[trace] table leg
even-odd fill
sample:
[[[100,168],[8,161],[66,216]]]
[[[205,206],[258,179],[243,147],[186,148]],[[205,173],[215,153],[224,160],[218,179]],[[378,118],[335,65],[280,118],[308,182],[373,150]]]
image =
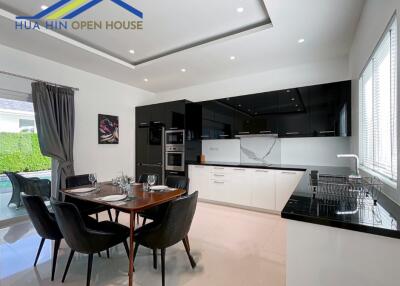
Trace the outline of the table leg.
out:
[[[133,263],[134,251],[134,239],[135,219],[135,212],[132,211],[130,214],[130,234],[129,253],[129,284],[127,285],[132,286],[133,284],[133,275],[134,267]]]

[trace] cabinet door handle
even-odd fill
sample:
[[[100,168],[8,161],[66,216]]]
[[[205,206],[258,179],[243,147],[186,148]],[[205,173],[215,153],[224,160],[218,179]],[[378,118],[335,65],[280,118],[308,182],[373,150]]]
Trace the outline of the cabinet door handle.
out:
[[[219,137],[228,137],[229,135],[224,134],[220,134]]]
[[[152,123],[156,124],[160,124],[162,122],[158,121],[156,121]]]
[[[180,174],[178,172],[168,171],[168,173],[173,174]]]
[[[145,122],[141,122],[141,123],[138,124],[140,125],[147,125],[149,123]]]
[[[177,130],[179,128],[177,127],[173,127],[169,128],[169,130]]]
[[[271,133],[271,131],[259,131],[260,135],[261,134]]]
[[[209,136],[207,135],[202,135],[201,138],[209,138]]]
[[[222,181],[214,181],[214,183],[219,184],[224,184],[224,182]]]
[[[215,177],[224,177],[226,175],[220,174],[214,174]]]
[[[256,170],[256,172],[260,172],[267,173],[270,171],[266,170]]]
[[[283,174],[296,175],[296,173],[294,172],[284,171],[280,172]]]
[[[239,136],[240,135],[250,134],[250,132],[238,132]]]
[[[331,130],[333,131],[321,131],[318,133],[322,134],[326,134],[335,133],[335,131]]]
[[[286,135],[296,135],[300,134],[300,132],[286,132]]]
[[[214,167],[214,169],[220,170],[224,170],[226,168],[222,167]]]
[[[237,171],[245,171],[246,169],[235,168],[234,170]]]

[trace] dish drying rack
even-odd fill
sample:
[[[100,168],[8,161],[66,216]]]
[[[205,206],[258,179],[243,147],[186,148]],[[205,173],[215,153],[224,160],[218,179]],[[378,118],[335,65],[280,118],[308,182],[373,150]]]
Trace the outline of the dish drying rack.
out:
[[[358,215],[360,220],[375,224],[381,224],[382,222],[380,211],[378,204],[379,198],[382,192],[383,184],[381,180],[375,177],[367,177],[355,178],[344,176],[337,176],[322,174],[312,171],[310,175],[310,187],[313,193],[313,197],[317,200],[320,205],[326,208],[330,208],[330,211],[334,211],[336,215]]]

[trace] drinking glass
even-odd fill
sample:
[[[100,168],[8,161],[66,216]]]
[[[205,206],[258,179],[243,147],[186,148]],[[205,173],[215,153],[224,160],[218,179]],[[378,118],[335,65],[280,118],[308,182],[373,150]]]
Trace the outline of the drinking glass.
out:
[[[91,183],[93,187],[94,183],[98,180],[97,179],[96,173],[93,173],[89,174],[89,180]]]
[[[156,182],[156,176],[154,175],[148,175],[148,176],[147,180],[150,187],[152,187]]]

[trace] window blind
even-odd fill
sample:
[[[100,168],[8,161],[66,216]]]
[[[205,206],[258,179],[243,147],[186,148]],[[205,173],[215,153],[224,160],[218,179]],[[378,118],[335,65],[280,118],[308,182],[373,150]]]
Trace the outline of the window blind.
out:
[[[393,20],[392,24],[383,37],[362,74],[359,81],[360,113],[360,153],[361,165],[385,176],[395,181],[397,180],[397,21]]]

